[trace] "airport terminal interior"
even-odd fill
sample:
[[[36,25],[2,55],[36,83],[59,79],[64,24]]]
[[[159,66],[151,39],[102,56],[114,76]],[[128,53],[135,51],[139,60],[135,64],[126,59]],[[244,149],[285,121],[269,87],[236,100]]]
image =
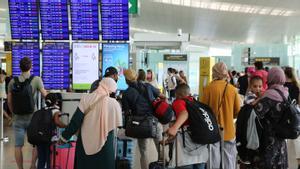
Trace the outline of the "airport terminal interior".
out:
[[[128,112],[135,112],[127,106],[133,105],[137,110],[139,102],[130,101],[131,94],[144,92],[137,89],[129,90],[137,75],[142,84],[151,84],[151,90],[159,93],[149,97],[158,97],[174,111],[173,120],[180,119],[175,105],[178,101],[180,87],[189,85],[189,95],[200,101],[205,97],[204,89],[216,80],[216,76],[226,72],[226,85],[224,92],[231,87],[239,96],[239,110],[248,99],[246,91],[250,91],[254,76],[259,76],[263,83],[269,85],[269,89],[261,86],[264,90],[257,92],[263,97],[271,88],[270,78],[279,78],[278,71],[286,72],[290,69],[294,78],[284,77],[284,81],[296,84],[298,93],[290,93],[298,98],[298,123],[299,125],[300,79],[300,0],[0,0],[0,130],[0,169],[42,169],[46,168],[57,169],[155,169],[149,164],[163,158],[168,163],[172,156],[171,146],[165,146],[167,149],[157,151],[156,145],[162,145],[164,138],[158,143],[150,137],[143,142],[138,138],[129,137],[127,130]],[[29,143],[29,124],[33,124],[37,110],[49,110],[44,108],[52,98],[46,93],[55,93],[55,108],[59,113],[58,117],[51,108],[52,123],[58,119],[66,127],[51,126],[51,139],[49,143],[50,153],[43,152],[40,146],[34,146]],[[287,165],[278,167],[278,169],[300,169],[300,137],[291,140],[284,137],[282,144],[287,145]],[[88,155],[79,156],[93,147],[101,153],[110,157],[99,157],[98,163],[91,160],[90,164],[83,167],[83,161],[89,159]],[[239,150],[233,161],[234,167],[225,164],[225,169],[245,168],[248,161],[241,158]],[[70,130],[71,118],[74,122],[82,117],[83,125],[76,128],[79,132],[70,134],[70,142],[65,143],[66,134]],[[29,98],[24,96],[26,81],[17,85],[25,75],[29,76],[29,71],[33,78],[29,85],[31,94]],[[96,94],[102,92],[110,94],[111,104],[104,100],[97,108]],[[111,117],[103,115],[109,110],[120,112],[120,126],[113,128],[118,122],[114,120],[118,115]],[[35,104],[35,110],[25,115],[17,108],[29,104]],[[91,126],[88,119],[95,123],[97,129],[100,124],[103,128],[88,131],[93,137],[82,132]],[[159,117],[157,127],[170,134],[169,123],[162,124]],[[39,167],[42,153],[48,154],[51,160]],[[209,161],[215,160],[208,152],[209,159],[201,162],[206,169],[210,169]],[[157,112],[153,100],[146,98],[152,111]],[[268,77],[257,73],[259,71],[269,72]],[[89,104],[89,114],[82,108]],[[94,97],[94,100],[83,100],[83,98]],[[128,95],[128,101],[124,102],[126,91]],[[109,165],[111,156],[115,164]],[[21,96],[26,100],[17,103]],[[242,93],[243,85],[249,86]],[[107,120],[92,120],[99,117]],[[30,68],[26,70],[26,64],[30,63]],[[236,122],[236,115],[230,123]],[[115,133],[107,132],[109,127]],[[241,81],[246,76],[246,84]],[[189,109],[181,109],[190,114]],[[23,128],[19,127],[22,118]],[[100,140],[91,141],[98,136]],[[37,161],[34,154],[39,153]],[[186,162],[184,166],[194,165]],[[111,78],[115,81],[104,81]],[[189,102],[184,102],[185,108]],[[145,97],[142,93],[138,97]],[[233,143],[238,147],[240,143]],[[101,150],[110,152],[105,154]],[[31,152],[36,148],[36,153]],[[223,105],[221,100],[219,107]],[[106,148],[112,145],[112,149]],[[146,94],[149,95],[148,87]]]

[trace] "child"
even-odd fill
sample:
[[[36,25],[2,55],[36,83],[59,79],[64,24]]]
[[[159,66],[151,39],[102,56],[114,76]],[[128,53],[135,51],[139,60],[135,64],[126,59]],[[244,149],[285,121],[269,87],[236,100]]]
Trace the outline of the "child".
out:
[[[257,103],[258,99],[262,94],[261,95],[262,90],[263,82],[261,77],[259,76],[254,76],[250,78],[250,82],[249,82],[250,84],[248,92],[247,92],[245,97],[244,104],[256,105],[255,104]]]
[[[46,99],[46,110],[51,109],[53,116],[53,120],[55,125],[61,128],[66,128],[66,125],[60,121],[59,116],[61,112],[60,112],[58,104],[58,98],[56,94],[54,93],[50,93],[46,96],[45,101]],[[51,144],[44,144],[40,145],[37,145],[38,157],[38,169],[44,169],[46,164],[46,168],[50,168],[50,148]]]
[[[203,169],[205,168],[205,164],[208,159],[208,152],[207,145],[204,145],[196,144],[192,142],[188,132],[179,132],[177,139],[178,143],[177,149],[178,161],[178,165],[183,167],[184,168],[188,167],[196,169]],[[176,135],[179,129],[183,127],[185,131],[185,129],[189,126],[188,115],[189,117],[188,112],[186,106],[187,106],[184,100],[182,99],[188,99],[189,101],[193,101],[193,99],[190,95],[190,89],[188,85],[186,84],[181,84],[176,87],[175,91],[175,95],[176,99],[173,103],[173,110],[175,111],[176,117],[176,121],[173,126],[170,127],[167,131],[168,135],[173,139]],[[185,148],[183,144],[182,134],[185,134],[185,142],[192,146],[196,149],[193,149],[193,153],[188,153],[184,150]],[[171,163],[171,167],[174,166],[175,160],[175,158],[172,158]],[[175,151],[173,151],[173,153],[172,157],[175,157]],[[178,167],[178,169],[182,168]]]
[[[262,77],[258,76],[252,76],[250,79],[249,83],[249,87],[248,91],[245,96],[244,104],[254,106],[259,100],[259,98],[262,94],[263,86],[263,82]],[[247,154],[248,154],[248,157],[245,159],[240,159],[239,161],[241,162],[240,167],[242,169],[255,169],[257,168],[255,162],[257,158],[260,158],[255,154],[258,153],[254,150],[249,150]]]

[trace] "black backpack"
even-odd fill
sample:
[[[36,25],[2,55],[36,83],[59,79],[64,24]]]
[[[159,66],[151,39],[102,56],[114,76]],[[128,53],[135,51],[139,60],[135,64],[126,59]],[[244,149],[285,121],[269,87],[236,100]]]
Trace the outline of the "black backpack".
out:
[[[299,105],[295,104],[297,103],[292,102],[290,98],[288,99],[285,98],[283,93],[280,90],[276,89],[275,89],[281,96],[284,101],[282,108],[282,115],[278,123],[274,124],[273,123],[274,129],[274,130],[279,138],[288,139],[297,139],[300,134],[300,110]]]
[[[210,144],[218,142],[221,140],[218,124],[214,114],[209,106],[199,102],[199,101],[195,100],[191,101],[187,99],[184,99],[188,113],[189,117],[188,118],[190,124],[188,128],[190,136],[193,142],[199,144]]]
[[[35,105],[33,93],[33,89],[31,85],[31,81],[33,80],[34,76],[30,76],[30,78],[25,80],[24,82],[20,82],[18,77],[15,77],[14,79],[14,83],[12,89],[12,99],[13,109],[13,113],[19,115],[23,115],[30,114],[34,112]]]
[[[50,109],[42,108],[42,109],[35,112],[33,116],[27,129],[27,132],[28,142],[33,145],[47,144],[51,143],[51,139],[53,132],[54,128],[55,130],[55,125],[53,119],[52,110],[54,109]]]

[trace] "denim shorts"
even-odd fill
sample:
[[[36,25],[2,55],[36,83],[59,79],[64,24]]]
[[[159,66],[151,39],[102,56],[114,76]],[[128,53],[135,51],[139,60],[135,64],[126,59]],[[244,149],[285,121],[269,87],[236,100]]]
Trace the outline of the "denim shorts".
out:
[[[32,115],[31,114],[29,115],[25,115],[21,116],[17,115],[14,116],[13,128],[15,137],[15,147],[22,147],[24,144],[25,135],[28,127],[31,120]]]

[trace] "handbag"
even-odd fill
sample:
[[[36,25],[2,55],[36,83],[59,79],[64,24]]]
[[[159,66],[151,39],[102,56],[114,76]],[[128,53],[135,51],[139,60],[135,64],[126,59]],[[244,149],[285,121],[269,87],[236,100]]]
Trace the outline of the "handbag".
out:
[[[139,115],[135,115],[129,114],[131,115],[127,116],[125,130],[125,135],[129,137],[136,138],[144,139],[145,138],[156,138],[158,134],[158,122],[157,118],[151,115],[142,115],[144,116]]]

